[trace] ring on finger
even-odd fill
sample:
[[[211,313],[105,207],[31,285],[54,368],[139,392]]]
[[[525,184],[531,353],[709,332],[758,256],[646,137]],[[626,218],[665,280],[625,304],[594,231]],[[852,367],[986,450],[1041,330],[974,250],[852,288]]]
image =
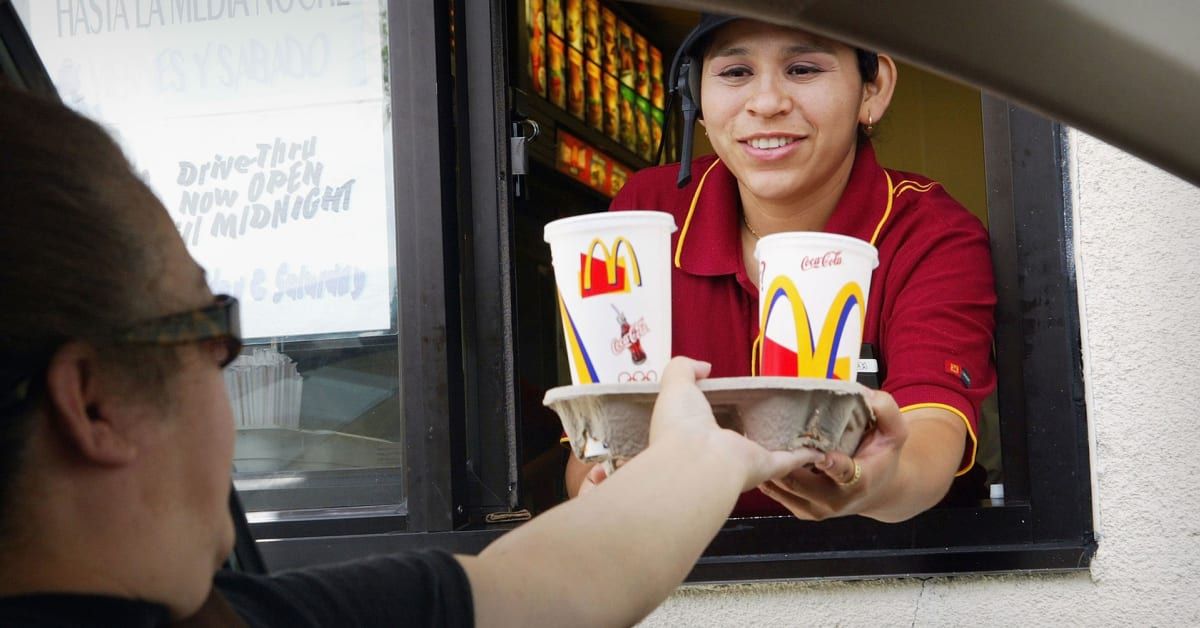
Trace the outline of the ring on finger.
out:
[[[846,487],[854,485],[861,479],[862,473],[862,468],[857,461],[852,459],[854,467],[853,473],[851,478],[844,482],[839,482],[840,485]]]

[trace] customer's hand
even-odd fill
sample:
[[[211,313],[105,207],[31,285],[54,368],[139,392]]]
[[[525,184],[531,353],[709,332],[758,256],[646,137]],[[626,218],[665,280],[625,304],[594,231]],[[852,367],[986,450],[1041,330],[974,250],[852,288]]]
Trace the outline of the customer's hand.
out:
[[[650,428],[650,447],[664,441],[677,440],[694,443],[696,455],[719,455],[740,462],[745,473],[742,490],[747,490],[769,479],[782,477],[806,465],[823,459],[822,453],[806,449],[790,452],[769,451],[738,433],[718,426],[706,398],[696,385],[696,380],[707,376],[711,369],[710,364],[676,356],[668,365],[664,372],[661,389],[655,405]]]

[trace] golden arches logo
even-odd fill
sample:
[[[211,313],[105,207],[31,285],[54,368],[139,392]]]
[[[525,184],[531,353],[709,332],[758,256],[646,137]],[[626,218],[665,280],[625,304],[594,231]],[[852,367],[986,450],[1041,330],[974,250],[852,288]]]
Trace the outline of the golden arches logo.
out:
[[[855,282],[849,282],[840,289],[827,311],[818,337],[814,340],[812,327],[806,306],[795,285],[788,277],[780,275],[773,280],[765,294],[766,304],[761,310],[759,335],[754,344],[754,366],[758,366],[758,354],[762,357],[762,373],[770,375],[787,375],[803,377],[849,379],[851,360],[857,356],[839,358],[836,352],[849,322],[850,313],[858,306],[859,312],[858,329],[860,336],[865,315],[865,301],[861,287]],[[796,339],[796,348],[793,364],[790,350],[774,343],[765,333],[781,299],[791,305]]]
[[[585,254],[581,255],[581,296],[585,297],[614,292],[628,291],[630,287],[630,278],[626,273],[631,270],[633,284],[641,286],[640,268],[635,250],[631,243],[624,236],[615,238],[611,249],[599,238],[594,238],[589,245]],[[604,273],[602,285],[595,286],[596,280],[593,264],[597,247],[603,255]]]

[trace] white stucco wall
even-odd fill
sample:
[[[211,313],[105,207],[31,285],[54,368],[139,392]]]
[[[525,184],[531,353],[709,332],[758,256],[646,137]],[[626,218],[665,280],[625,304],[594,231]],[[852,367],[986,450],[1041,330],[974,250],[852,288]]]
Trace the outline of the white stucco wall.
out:
[[[1200,380],[1200,263],[1200,190],[1079,132],[1070,137],[1081,319],[1089,421],[1093,434],[1094,501],[1100,545],[1089,573],[750,585],[682,588],[644,622],[645,626],[743,626],[1042,625],[1046,624],[1200,626],[1200,493],[1195,487],[1200,466],[1200,412],[1193,406]]]

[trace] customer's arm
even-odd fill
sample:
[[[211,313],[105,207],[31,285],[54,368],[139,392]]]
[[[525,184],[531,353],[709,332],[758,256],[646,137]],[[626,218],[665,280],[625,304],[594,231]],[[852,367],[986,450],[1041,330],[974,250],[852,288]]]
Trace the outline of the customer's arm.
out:
[[[709,365],[677,357],[667,367],[652,421],[649,447],[594,490],[551,510],[494,542],[477,557],[459,557],[470,579],[478,625],[631,625],[650,612],[681,582],[725,520],[742,491],[821,458],[817,451],[769,452],[735,432],[719,428],[706,401],[693,380],[708,373]]]

